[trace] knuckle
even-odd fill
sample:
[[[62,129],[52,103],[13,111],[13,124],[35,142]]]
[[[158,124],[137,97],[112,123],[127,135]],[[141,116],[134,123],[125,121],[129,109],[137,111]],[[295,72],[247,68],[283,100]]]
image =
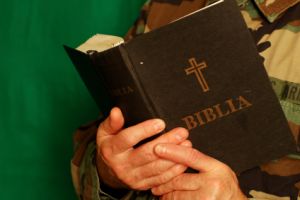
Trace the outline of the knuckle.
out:
[[[151,163],[150,164],[150,170],[154,171],[156,173],[154,174],[160,175],[164,173],[165,171],[166,173],[166,170],[170,168],[168,161],[160,160],[156,160],[158,161],[155,161]]]
[[[144,150],[143,151],[143,156],[145,160],[149,161],[153,161],[156,157],[153,152],[149,151],[146,149]],[[155,167],[157,167],[155,162],[154,161],[151,165],[151,169],[155,169]]]
[[[161,174],[158,178],[159,183],[161,184],[165,183],[169,181],[173,178],[174,178],[183,171],[184,167],[179,166],[175,166],[177,167],[174,167],[170,170],[166,171],[168,172],[162,173]],[[178,184],[180,183],[176,183],[174,184]],[[178,179],[177,181],[179,181]]]
[[[159,168],[158,169],[157,167],[156,172],[159,176],[159,178],[164,180],[165,179],[167,175],[163,172],[165,172],[163,169]],[[155,169],[154,167],[153,169]]]
[[[159,174],[161,173],[161,169],[158,167],[156,162],[151,162],[149,165],[148,163],[149,171],[154,172],[156,173],[152,173],[154,174],[152,175]]]
[[[177,166],[176,164],[174,168],[173,169],[173,174],[177,176],[178,175],[184,172],[187,168],[186,166],[177,164]]]
[[[153,162],[157,159],[157,157],[154,153],[152,149],[146,144],[145,144],[140,147],[136,148],[132,155],[132,159],[134,157],[138,158],[138,160],[139,160],[146,164],[147,162],[147,164],[151,162],[152,164],[150,165],[151,169],[155,170],[157,169],[151,167],[155,167]]]
[[[158,184],[162,184],[168,182],[170,178],[169,177],[167,174],[163,174],[159,176],[158,179]]]

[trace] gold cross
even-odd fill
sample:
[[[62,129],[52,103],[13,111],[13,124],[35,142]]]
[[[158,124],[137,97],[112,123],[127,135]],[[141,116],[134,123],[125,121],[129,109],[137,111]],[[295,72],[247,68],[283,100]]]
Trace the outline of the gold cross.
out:
[[[189,75],[193,73],[195,74],[198,81],[203,91],[204,92],[205,92],[209,91],[209,87],[205,79],[201,70],[207,67],[208,67],[205,62],[197,63],[195,58],[191,58],[190,57],[189,62],[191,66],[191,67],[185,69],[186,75]]]

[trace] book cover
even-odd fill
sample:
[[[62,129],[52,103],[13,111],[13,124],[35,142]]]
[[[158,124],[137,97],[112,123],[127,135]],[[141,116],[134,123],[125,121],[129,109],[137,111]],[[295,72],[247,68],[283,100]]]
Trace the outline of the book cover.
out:
[[[163,118],[167,125],[166,131],[179,126],[188,128],[193,146],[201,151],[226,163],[237,173],[271,160],[276,159],[295,151],[295,145],[286,120],[272,88],[262,62],[255,45],[234,0],[221,0],[212,5],[163,27],[146,34],[137,37],[128,42],[101,52],[94,52],[88,55],[67,47],[65,47],[73,62],[99,106],[104,109],[113,106],[119,106],[124,114],[128,126],[155,117]],[[103,106],[102,100],[107,98],[112,106]]]

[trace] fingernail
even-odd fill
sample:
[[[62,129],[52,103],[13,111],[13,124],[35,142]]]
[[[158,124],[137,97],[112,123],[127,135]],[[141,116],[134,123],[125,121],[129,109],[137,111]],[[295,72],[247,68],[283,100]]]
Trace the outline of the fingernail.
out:
[[[166,148],[159,144],[155,147],[155,152],[158,154],[164,154],[166,152]]]
[[[153,125],[153,126],[154,131],[158,131],[156,132],[161,131],[163,130],[165,125],[163,121],[158,119],[156,119]]]
[[[192,147],[192,143],[188,140],[184,141],[181,145],[187,147]]]

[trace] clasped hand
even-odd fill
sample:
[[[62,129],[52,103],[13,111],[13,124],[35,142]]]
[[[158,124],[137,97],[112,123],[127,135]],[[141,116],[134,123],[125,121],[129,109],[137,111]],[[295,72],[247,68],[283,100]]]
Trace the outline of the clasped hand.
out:
[[[151,119],[130,127],[123,129],[124,119],[120,109],[114,108],[107,119],[101,123],[98,129],[96,141],[97,145],[97,151],[96,160],[98,172],[101,180],[112,188],[127,188],[137,190],[146,190],[151,189],[153,194],[161,197],[161,199],[181,199],[238,200],[242,200],[246,199],[240,190],[238,184],[235,174],[228,166],[192,148],[192,143],[188,140],[188,131],[183,128],[176,128],[136,148],[133,147],[143,140],[155,135],[164,130],[165,126],[164,122],[159,119]],[[195,174],[184,173],[188,166],[200,172]]]

